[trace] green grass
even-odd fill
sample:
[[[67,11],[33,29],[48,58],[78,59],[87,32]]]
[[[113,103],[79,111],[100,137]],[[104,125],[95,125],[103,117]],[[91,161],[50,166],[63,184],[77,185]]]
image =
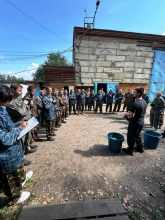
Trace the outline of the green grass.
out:
[[[121,194],[119,193],[118,193],[113,197],[116,198],[117,198],[121,200],[122,198]]]
[[[2,218],[5,219],[10,215],[11,215],[11,214],[13,211],[13,206],[8,206],[10,207],[7,206],[3,208],[1,212]]]
[[[129,211],[129,217],[133,220],[144,220],[144,218],[141,212],[138,208],[135,208],[131,211]]]
[[[152,220],[164,220],[165,218],[165,215],[161,216],[158,212],[150,210],[146,207],[143,207],[144,211],[149,215]],[[164,211],[164,214],[165,214],[165,213]]]
[[[33,178],[35,177],[32,177],[28,179],[27,182],[29,184],[33,184],[33,185],[37,184],[37,181]]]

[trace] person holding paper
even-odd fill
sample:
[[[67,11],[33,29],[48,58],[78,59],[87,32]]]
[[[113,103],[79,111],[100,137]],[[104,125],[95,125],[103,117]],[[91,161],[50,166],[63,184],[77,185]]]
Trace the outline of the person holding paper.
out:
[[[19,203],[20,203],[24,201],[30,196],[30,192],[22,192],[22,185],[24,180],[25,182],[26,177],[23,166],[23,153],[21,144],[19,140],[17,140],[18,137],[21,131],[27,127],[27,122],[19,122],[14,124],[11,119],[6,109],[12,99],[12,95],[11,91],[9,87],[5,85],[0,85],[0,180],[5,194],[8,198],[8,205],[12,205],[14,202]],[[32,177],[33,171],[29,172]]]
[[[55,139],[51,137],[56,135],[54,135],[54,130],[55,124],[54,126],[55,114],[55,109],[56,107],[54,103],[57,101],[55,100],[53,100],[52,92],[52,88],[48,86],[48,87],[45,88],[45,95],[43,97],[43,104],[45,116],[46,124],[46,132],[47,140],[50,141],[54,141]]]
[[[12,100],[9,104],[6,109],[9,115],[14,123],[16,122],[25,121],[29,120],[31,117],[30,106],[28,105],[28,101],[26,100],[23,101],[21,97],[23,88],[19,83],[12,83],[10,87],[12,91],[13,95],[13,99]],[[36,149],[32,149],[30,145],[30,136],[28,132],[23,138],[22,136],[21,142],[23,149],[24,154],[27,153],[32,153],[36,151]],[[24,166],[27,166],[31,164],[31,161],[25,159],[25,156],[24,159]]]

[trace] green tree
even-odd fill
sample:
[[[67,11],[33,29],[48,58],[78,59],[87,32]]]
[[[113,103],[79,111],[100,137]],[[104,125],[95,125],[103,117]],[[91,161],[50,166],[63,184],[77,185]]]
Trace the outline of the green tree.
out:
[[[56,53],[50,53],[47,57],[47,61],[45,61],[44,65],[49,66],[62,66],[66,67],[64,66],[69,66],[69,64],[66,58],[64,58],[66,57],[60,54],[62,53],[58,52]]]
[[[5,80],[10,81],[17,81],[18,80],[17,77],[13,76],[7,75],[7,79]]]
[[[43,65],[48,66],[58,66],[63,67],[72,66],[72,64],[68,62],[68,60],[59,52],[55,53],[51,52],[52,53],[48,54],[47,59],[44,63],[40,68],[38,68],[36,72],[32,74],[34,82],[35,81],[43,81],[44,79],[44,74]]]
[[[1,74],[0,72],[0,80],[2,81],[6,80],[6,76]]]
[[[42,66],[38,68],[35,73],[32,74],[34,82],[35,81],[44,81],[44,70]]]

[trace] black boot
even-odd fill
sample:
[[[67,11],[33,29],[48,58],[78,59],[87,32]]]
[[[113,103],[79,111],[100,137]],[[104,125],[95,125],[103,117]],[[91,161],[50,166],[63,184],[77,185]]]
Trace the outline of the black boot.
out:
[[[51,137],[47,137],[47,141],[54,141],[55,139]]]
[[[131,156],[133,156],[133,151],[128,148],[123,148],[122,151],[127,154]]]

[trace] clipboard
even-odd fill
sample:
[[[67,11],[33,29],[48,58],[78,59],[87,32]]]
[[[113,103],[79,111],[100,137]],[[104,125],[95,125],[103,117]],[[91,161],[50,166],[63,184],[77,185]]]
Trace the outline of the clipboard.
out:
[[[38,120],[34,117],[31,118],[31,119],[26,122],[28,122],[28,126],[20,132],[20,134],[17,139],[18,140],[21,138],[31,130],[37,125],[39,124]]]

